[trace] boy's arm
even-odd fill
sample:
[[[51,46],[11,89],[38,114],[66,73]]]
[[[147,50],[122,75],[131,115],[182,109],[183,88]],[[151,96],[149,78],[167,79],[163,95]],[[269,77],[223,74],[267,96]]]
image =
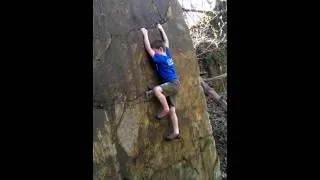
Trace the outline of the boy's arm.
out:
[[[169,48],[169,42],[166,34],[161,24],[157,24],[157,26],[162,35],[165,45],[165,46]]]
[[[155,52],[154,51],[151,47],[150,44],[148,36],[148,32],[145,28],[141,28],[142,34],[143,32],[144,40],[145,47],[147,51],[150,55],[152,57],[154,57]]]

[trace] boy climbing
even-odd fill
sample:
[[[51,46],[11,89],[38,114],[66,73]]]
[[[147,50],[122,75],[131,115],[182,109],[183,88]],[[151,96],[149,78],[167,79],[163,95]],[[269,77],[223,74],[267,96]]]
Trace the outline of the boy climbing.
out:
[[[151,92],[157,97],[160,102],[162,106],[162,110],[157,114],[156,118],[160,120],[169,114],[173,127],[174,132],[164,138],[169,141],[171,140],[180,139],[178,123],[178,119],[176,114],[175,107],[176,103],[175,102],[176,96],[179,91],[180,87],[180,83],[179,78],[176,72],[175,66],[170,54],[169,47],[169,42],[165,32],[163,28],[160,24],[157,24],[157,28],[161,33],[163,40],[156,40],[150,45],[147,29],[141,28],[144,37],[144,41],[145,47],[147,51],[150,55],[155,63],[157,68],[157,72],[163,84],[153,87]]]

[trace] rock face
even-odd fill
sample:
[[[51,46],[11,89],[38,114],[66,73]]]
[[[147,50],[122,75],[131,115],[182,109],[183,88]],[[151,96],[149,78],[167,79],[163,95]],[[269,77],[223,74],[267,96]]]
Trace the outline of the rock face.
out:
[[[134,180],[147,179],[181,179],[204,180],[209,179],[216,180],[220,178],[220,169],[211,127],[206,110],[205,96],[199,83],[199,70],[192,44],[187,27],[182,16],[182,11],[178,3],[174,0],[93,0],[93,69],[94,73],[93,96],[93,175],[93,180],[126,179]],[[160,33],[154,28],[157,21],[162,24],[169,38],[171,52],[179,74],[182,88],[177,98],[177,104],[176,108],[182,140],[171,142],[165,142],[162,138],[172,130],[170,121],[167,117],[159,122],[154,118],[160,106],[159,102],[154,98],[148,102],[143,98],[148,86],[153,86],[159,84],[159,80],[155,72],[154,65],[145,52],[140,27],[146,27],[149,31],[149,37],[150,41],[161,38]]]

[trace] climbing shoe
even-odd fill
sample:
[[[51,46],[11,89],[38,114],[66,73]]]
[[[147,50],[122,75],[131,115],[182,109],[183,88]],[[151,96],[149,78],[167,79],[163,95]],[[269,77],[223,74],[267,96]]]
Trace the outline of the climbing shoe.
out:
[[[180,135],[180,134],[171,133],[173,134],[166,136],[165,140],[168,141],[176,140],[181,138]]]
[[[165,117],[169,114],[169,111],[166,112],[162,110],[161,112],[157,114],[156,119],[160,120]]]

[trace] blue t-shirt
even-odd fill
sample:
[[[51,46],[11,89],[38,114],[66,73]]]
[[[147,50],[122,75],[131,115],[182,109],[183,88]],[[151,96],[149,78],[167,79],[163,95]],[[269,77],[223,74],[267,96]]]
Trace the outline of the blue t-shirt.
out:
[[[176,72],[175,66],[170,53],[169,48],[166,47],[166,55],[167,56],[156,53],[155,52],[153,59],[156,64],[157,68],[157,71],[163,83],[173,80],[178,80],[179,78]]]

